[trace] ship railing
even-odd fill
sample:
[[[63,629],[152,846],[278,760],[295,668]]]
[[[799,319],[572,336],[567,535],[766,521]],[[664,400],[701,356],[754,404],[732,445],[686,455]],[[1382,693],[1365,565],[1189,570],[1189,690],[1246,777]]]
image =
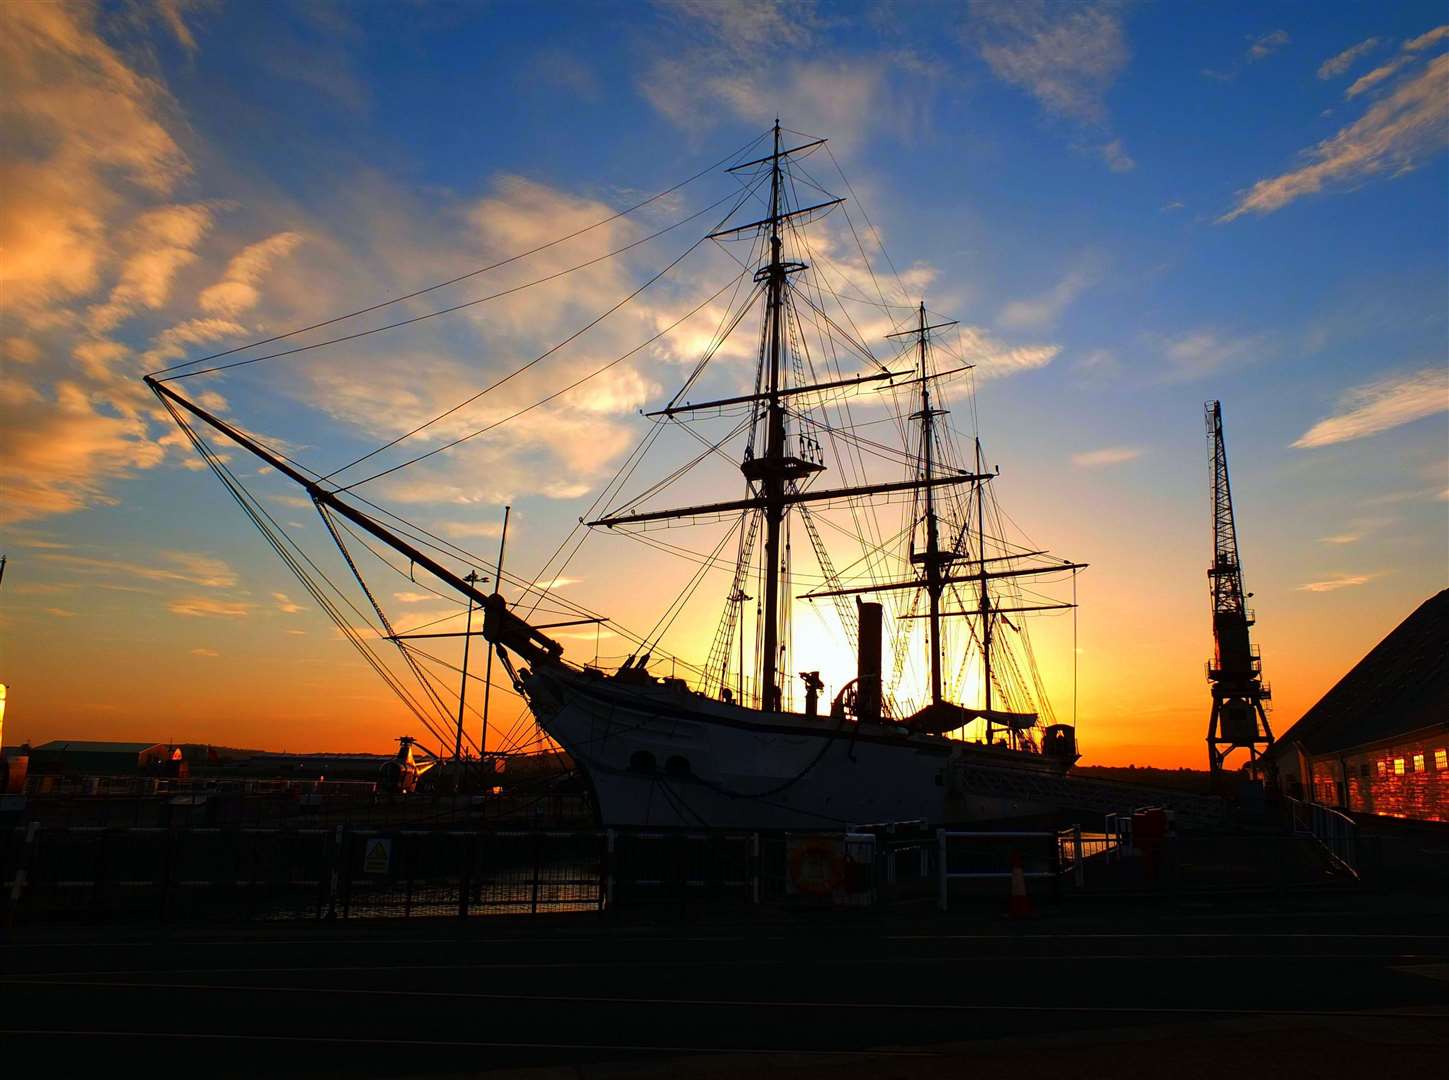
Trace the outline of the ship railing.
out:
[[[1334,863],[1354,877],[1359,877],[1357,823],[1350,817],[1318,802],[1309,802],[1285,796],[1284,803],[1289,812],[1290,827],[1295,836],[1312,836]]]

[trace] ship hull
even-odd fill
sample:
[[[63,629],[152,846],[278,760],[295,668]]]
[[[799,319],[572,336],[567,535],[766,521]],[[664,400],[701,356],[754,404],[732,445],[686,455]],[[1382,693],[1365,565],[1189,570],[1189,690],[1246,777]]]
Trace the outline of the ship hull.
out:
[[[1004,767],[1062,771],[1039,755],[983,747],[937,736],[910,733],[888,725],[858,727],[849,721],[752,710],[702,697],[677,684],[633,683],[551,667],[524,676],[524,689],[540,725],[588,772],[603,826],[631,828],[841,829],[854,825],[917,820],[932,824],[1010,818],[1050,811],[1050,807],[1029,800],[970,795],[953,790],[951,763],[970,757],[976,764],[1000,760]]]

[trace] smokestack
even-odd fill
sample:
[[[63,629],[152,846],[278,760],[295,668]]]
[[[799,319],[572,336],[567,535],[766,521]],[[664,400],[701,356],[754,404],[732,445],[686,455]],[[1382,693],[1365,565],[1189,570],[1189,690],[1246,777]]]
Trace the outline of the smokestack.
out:
[[[882,709],[882,604],[874,602],[862,602],[857,599],[859,627],[856,714],[859,723],[880,723]]]

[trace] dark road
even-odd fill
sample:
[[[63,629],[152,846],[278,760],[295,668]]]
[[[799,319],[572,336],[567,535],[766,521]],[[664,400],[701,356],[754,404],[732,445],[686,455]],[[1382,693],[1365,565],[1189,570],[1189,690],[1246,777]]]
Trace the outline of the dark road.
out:
[[[613,923],[597,918],[320,925],[160,932],[53,928],[18,933],[4,943],[4,1039],[27,1055],[78,1066],[126,1061],[202,1067],[208,1074],[436,1075],[518,1070],[524,1076],[740,1075],[953,1076],[969,1071],[1017,1075],[1216,1076],[1271,1055],[1276,1076],[1324,1075],[1372,1062],[1379,1077],[1422,1070],[1449,1053],[1449,933],[1431,903],[1338,893],[1309,898],[1284,911],[1260,899],[1229,898],[1171,910],[1052,912],[1033,922],[1011,924],[994,911],[922,912],[917,919],[807,914],[729,925]]]

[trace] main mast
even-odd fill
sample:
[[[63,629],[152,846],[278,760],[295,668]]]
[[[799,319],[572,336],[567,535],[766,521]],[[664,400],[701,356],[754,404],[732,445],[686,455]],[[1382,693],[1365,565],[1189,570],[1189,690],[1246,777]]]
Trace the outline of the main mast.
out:
[[[826,466],[803,452],[789,452],[787,424],[790,403],[799,397],[908,375],[880,368],[879,372],[806,385],[787,385],[789,276],[807,270],[807,264],[784,257],[782,225],[826,212],[845,201],[837,196],[811,206],[789,208],[784,163],[825,143],[821,138],[788,148],[782,146],[782,129],[777,119],[772,129],[772,153],[730,168],[734,173],[769,165],[768,216],[708,234],[711,239],[722,240],[763,233],[768,243],[767,260],[755,271],[754,280],[763,285],[764,313],[757,392],[702,402],[676,402],[646,415],[676,418],[685,414],[753,401],[759,409],[750,446],[740,468],[750,487],[745,498],[691,506],[645,510],[624,508],[584,523],[605,528],[756,510],[764,516],[763,587],[759,620],[759,708],[774,711],[783,707],[781,654],[785,647],[789,591],[782,588],[786,573],[784,550],[789,509],[797,504],[822,503],[909,491],[927,493],[928,523],[927,551],[916,559],[926,562],[933,593],[933,610],[939,618],[939,599],[950,579],[941,568],[957,556],[941,551],[933,491],[936,486],[970,483],[984,478],[957,468],[939,467],[930,420],[941,412],[933,407],[928,385],[926,333],[935,327],[926,324],[923,305],[919,327],[900,334],[919,335],[923,382],[923,416],[927,425],[925,474],[901,481],[870,482],[828,490],[803,483]],[[938,702],[942,697],[939,624],[933,619],[933,694]],[[742,592],[737,584],[727,602],[739,604]]]
[[[773,131],[773,152],[771,160],[770,232],[770,261],[766,269],[768,334],[767,349],[767,382],[768,396],[762,492],[766,525],[763,648],[761,660],[761,708],[778,710],[782,705],[779,685],[780,561],[780,543],[784,514],[784,408],[780,399],[781,324],[785,275],[780,234],[780,145],[781,129],[777,118]]]
[[[925,483],[925,511],[927,546],[925,562],[926,572],[926,586],[929,602],[929,639],[932,704],[939,704],[943,699],[941,666],[940,619],[940,600],[944,586],[941,573],[943,558],[939,549],[938,524],[931,483],[933,462],[933,413],[930,396],[930,380],[928,371],[926,310],[923,300],[919,308],[919,353],[921,373],[921,417],[923,448],[923,471]]]
[[[984,709],[990,713],[992,706],[991,658],[992,639],[991,604],[984,531],[984,501],[985,491],[984,486],[979,481],[976,486],[977,504],[977,531],[979,570],[979,614],[981,622],[981,638],[983,667]],[[976,469],[979,474],[983,467],[981,444],[979,437],[975,441]],[[988,742],[992,741],[990,724],[988,720]]]

